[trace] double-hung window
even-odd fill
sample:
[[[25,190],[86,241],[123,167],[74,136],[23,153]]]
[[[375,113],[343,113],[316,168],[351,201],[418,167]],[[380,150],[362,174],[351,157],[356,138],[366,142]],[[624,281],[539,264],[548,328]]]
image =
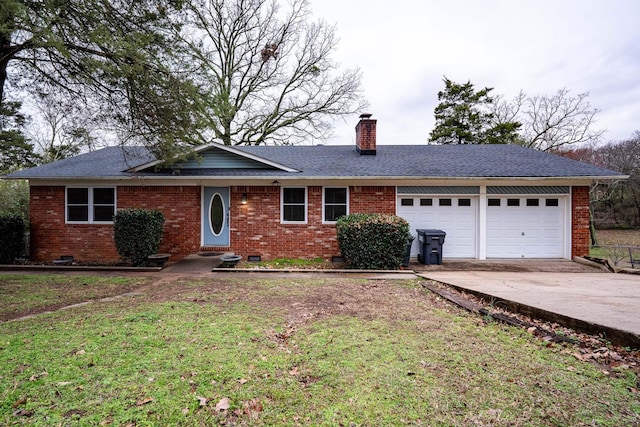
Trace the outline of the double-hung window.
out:
[[[348,193],[347,188],[335,188],[325,187],[323,195],[323,222],[335,222],[340,216],[348,215]]]
[[[66,187],[66,222],[71,223],[111,223],[115,214],[116,206],[116,195],[115,188],[111,187]]]
[[[281,196],[281,223],[307,223],[307,189],[304,187],[300,187],[284,188],[283,186]]]

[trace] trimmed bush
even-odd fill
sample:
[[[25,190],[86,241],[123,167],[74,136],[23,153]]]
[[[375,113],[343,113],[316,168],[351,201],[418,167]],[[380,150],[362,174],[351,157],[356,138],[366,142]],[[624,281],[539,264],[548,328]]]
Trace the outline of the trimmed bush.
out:
[[[114,239],[116,248],[120,256],[125,260],[136,266],[144,265],[147,261],[147,256],[157,253],[162,237],[163,226],[165,220],[162,212],[142,209],[126,209],[117,211],[114,220]]]
[[[11,264],[18,258],[23,255],[24,247],[24,221],[19,215],[9,214],[7,215],[0,215],[0,264]]]
[[[338,242],[342,255],[350,267],[362,269],[398,269],[401,265],[409,237],[409,225],[407,221],[395,215],[379,214],[352,214],[338,219],[336,226]]]

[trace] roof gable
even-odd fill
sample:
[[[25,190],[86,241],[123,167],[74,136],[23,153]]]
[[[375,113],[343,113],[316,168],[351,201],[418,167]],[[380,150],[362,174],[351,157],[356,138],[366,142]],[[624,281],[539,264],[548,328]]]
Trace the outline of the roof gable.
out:
[[[227,146],[215,143],[212,143],[198,147],[194,151],[194,156],[185,160],[179,160],[171,166],[171,170],[193,170],[202,169],[206,170],[225,169],[255,169],[276,170],[288,172],[299,172],[297,170],[271,160]],[[131,171],[136,172],[150,171],[162,162],[158,160],[143,164],[131,169]]]

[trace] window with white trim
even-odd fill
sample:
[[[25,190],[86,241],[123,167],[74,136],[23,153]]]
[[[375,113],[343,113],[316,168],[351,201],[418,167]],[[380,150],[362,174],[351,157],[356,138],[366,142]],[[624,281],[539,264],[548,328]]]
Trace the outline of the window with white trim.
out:
[[[348,214],[348,191],[346,187],[335,188],[325,187],[323,194],[323,222],[336,222],[339,217]]]
[[[66,222],[71,223],[112,223],[116,208],[116,192],[114,187],[66,187]]]
[[[306,187],[295,187],[287,188],[283,187],[281,195],[281,223],[306,223],[307,219],[307,191]]]

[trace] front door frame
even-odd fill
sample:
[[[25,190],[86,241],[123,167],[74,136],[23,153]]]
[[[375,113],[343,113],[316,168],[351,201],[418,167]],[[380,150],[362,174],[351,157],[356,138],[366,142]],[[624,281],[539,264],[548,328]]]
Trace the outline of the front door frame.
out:
[[[201,246],[229,247],[230,243],[230,223],[231,219],[230,198],[230,187],[222,187],[202,186],[201,216]],[[224,216],[220,233],[216,235],[211,224],[211,210],[212,200],[218,194],[222,201]]]

